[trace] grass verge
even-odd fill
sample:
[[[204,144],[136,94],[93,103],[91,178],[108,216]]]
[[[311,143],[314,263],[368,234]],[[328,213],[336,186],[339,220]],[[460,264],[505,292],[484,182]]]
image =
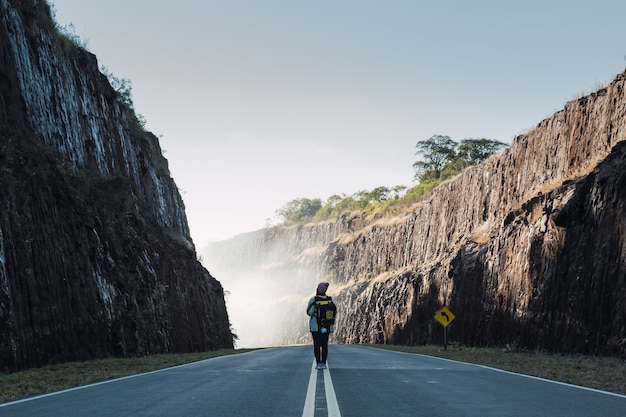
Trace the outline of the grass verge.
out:
[[[229,349],[208,352],[185,354],[160,354],[137,358],[112,358],[82,362],[74,362],[48,366],[7,374],[0,374],[0,403],[7,402],[42,394],[102,381],[156,370],[198,361],[215,357],[246,352],[253,349]]]
[[[565,355],[523,351],[512,349],[474,348],[449,345],[445,351],[442,346],[408,346],[386,345],[366,345],[372,347],[438,357],[488,366],[508,371],[610,392],[626,395],[626,361],[618,358],[600,357],[594,357],[579,355]]]

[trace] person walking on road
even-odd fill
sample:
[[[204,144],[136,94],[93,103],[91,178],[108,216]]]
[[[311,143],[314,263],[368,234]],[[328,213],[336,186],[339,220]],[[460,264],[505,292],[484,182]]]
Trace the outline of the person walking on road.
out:
[[[322,282],[317,285],[316,295],[310,299],[307,306],[306,313],[310,316],[309,325],[313,340],[314,354],[317,365],[315,366],[318,370],[327,368],[326,363],[328,355],[328,342],[330,334],[335,330],[336,307],[330,296],[326,295],[327,290],[329,286],[329,282]]]

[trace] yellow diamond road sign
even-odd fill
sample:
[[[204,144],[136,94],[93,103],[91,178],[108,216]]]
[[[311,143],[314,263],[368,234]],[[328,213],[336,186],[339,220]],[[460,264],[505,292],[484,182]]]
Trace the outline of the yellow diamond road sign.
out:
[[[447,327],[453,320],[455,316],[450,310],[445,307],[444,307],[437,311],[435,318],[443,327]]]

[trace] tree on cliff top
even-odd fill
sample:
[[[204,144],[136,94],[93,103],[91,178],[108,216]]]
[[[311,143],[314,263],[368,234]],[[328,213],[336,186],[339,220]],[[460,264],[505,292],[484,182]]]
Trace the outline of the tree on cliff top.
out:
[[[303,223],[311,220],[315,214],[319,211],[322,206],[321,199],[317,198],[313,199],[301,198],[290,201],[280,209],[276,211],[277,215],[287,223]]]
[[[456,155],[455,149],[458,144],[446,135],[434,135],[430,138],[422,141],[418,141],[416,145],[417,150],[416,154],[421,154],[424,158],[414,163],[413,167],[416,173],[415,178],[421,181],[440,178],[444,167],[453,160]]]
[[[508,144],[495,140],[482,138],[480,139],[465,139],[461,141],[457,154],[460,159],[468,163],[468,165],[476,165],[487,159],[491,155],[496,152],[509,146]]]
[[[344,194],[330,196],[323,206],[320,199],[311,200],[304,198],[293,200],[287,203],[280,209],[276,211],[277,216],[283,223],[290,224],[292,223],[317,222],[339,217],[342,213],[351,212],[384,209],[392,205],[401,198],[406,188],[405,186],[396,186],[392,188],[381,186],[375,188],[371,191],[363,190],[358,191],[352,195],[348,196]]]
[[[417,150],[416,154],[422,155],[422,160],[419,160],[412,165],[415,171],[415,179],[422,182],[442,181],[455,175],[464,168],[469,166],[478,164],[495,152],[508,146],[506,143],[491,139],[475,139],[471,138],[463,139],[460,144],[453,140],[448,135],[434,135],[430,138],[422,141],[418,141],[416,145]]]

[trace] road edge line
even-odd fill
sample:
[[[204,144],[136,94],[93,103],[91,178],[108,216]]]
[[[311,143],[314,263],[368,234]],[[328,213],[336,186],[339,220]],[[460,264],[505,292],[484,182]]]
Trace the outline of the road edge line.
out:
[[[426,354],[392,350],[393,349],[384,349],[367,346],[359,346],[366,349],[374,349],[383,350],[408,355],[416,355],[439,360],[452,362],[484,368],[503,373],[506,373],[523,377],[542,381],[559,385],[561,385],[579,389],[622,398],[626,398],[626,395],[609,391],[598,389],[550,379],[502,369],[491,366],[451,359],[428,355]],[[355,347],[360,345],[351,345]]]

